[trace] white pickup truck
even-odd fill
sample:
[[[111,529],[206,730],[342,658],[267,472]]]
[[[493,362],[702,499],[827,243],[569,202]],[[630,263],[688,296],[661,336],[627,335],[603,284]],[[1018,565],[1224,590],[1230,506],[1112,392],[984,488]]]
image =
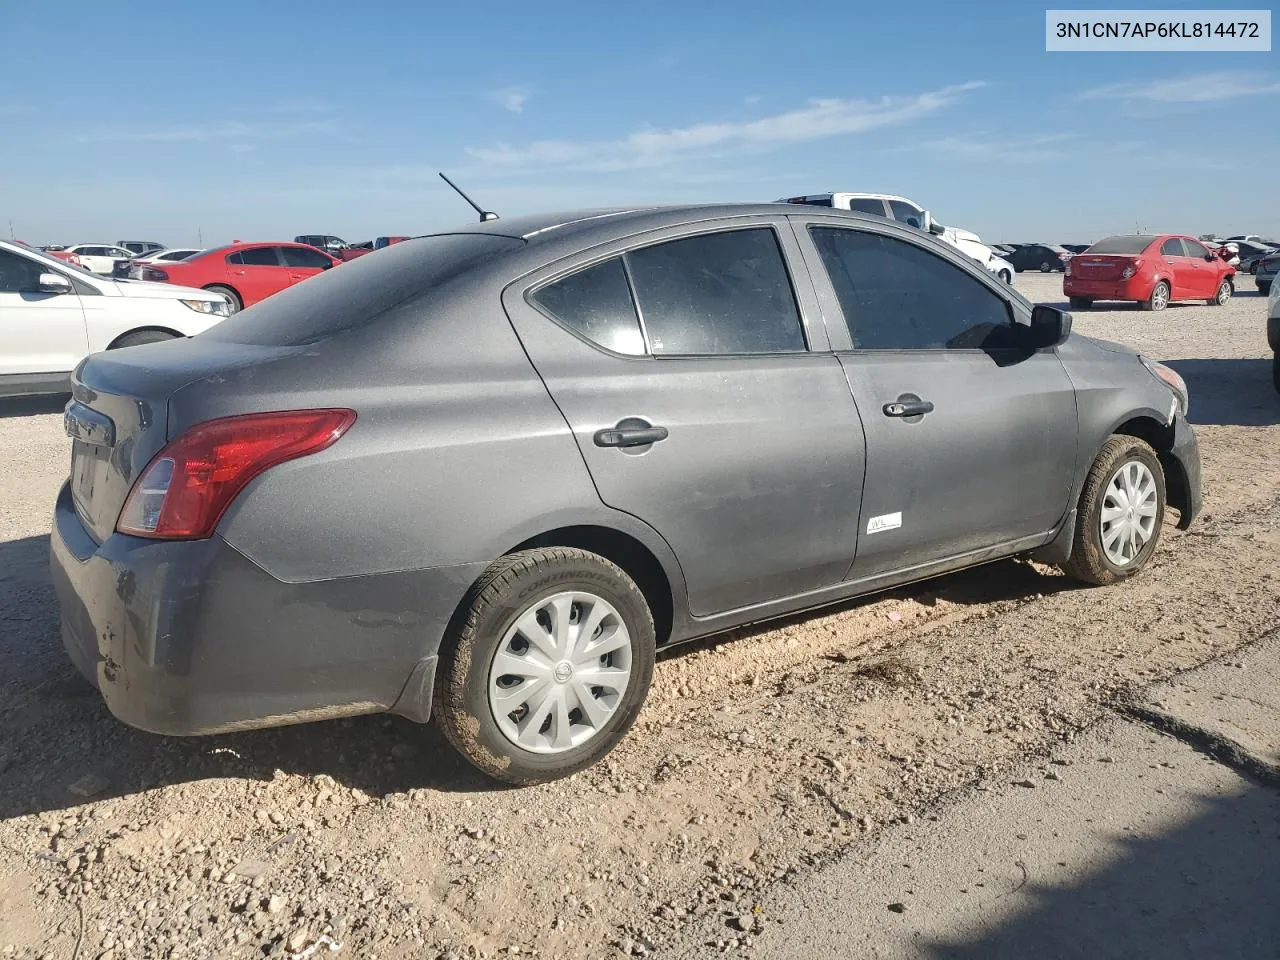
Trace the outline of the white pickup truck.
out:
[[[863,213],[894,220],[931,233],[959,249],[1006,282],[1011,282],[1014,270],[1010,264],[999,257],[981,241],[977,234],[961,228],[945,226],[937,221],[928,210],[909,198],[888,194],[845,192],[832,192],[785,198],[779,202],[829,207]]]

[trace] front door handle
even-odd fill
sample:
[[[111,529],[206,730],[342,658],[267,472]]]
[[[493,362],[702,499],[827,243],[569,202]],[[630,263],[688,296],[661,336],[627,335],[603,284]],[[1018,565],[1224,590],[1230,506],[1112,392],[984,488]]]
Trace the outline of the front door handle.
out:
[[[666,427],[655,426],[637,418],[628,418],[618,423],[615,427],[598,430],[594,435],[594,444],[600,447],[631,447],[646,446],[666,439],[669,433]]]
[[[896,401],[883,405],[883,412],[886,416],[900,418],[918,417],[930,413],[934,410],[934,404],[929,401],[916,398],[901,397]]]

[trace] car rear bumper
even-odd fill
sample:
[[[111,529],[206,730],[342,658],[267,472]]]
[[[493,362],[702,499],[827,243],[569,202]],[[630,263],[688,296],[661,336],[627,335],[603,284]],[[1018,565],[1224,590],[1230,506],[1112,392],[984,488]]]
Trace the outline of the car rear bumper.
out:
[[[1197,438],[1191,426],[1183,416],[1177,416],[1174,426],[1174,441],[1169,453],[1179,468],[1180,476],[1171,479],[1175,481],[1169,493],[1169,499],[1180,511],[1178,527],[1185,530],[1189,528],[1202,509],[1201,462]]]
[[[1132,278],[1128,280],[1099,280],[1083,279],[1072,276],[1064,279],[1064,292],[1067,296],[1100,300],[1145,301],[1150,295],[1152,286]]]
[[[113,535],[98,545],[83,528],[65,484],[56,503],[50,550],[52,579],[61,607],[63,643],[73,663],[98,688],[111,712],[126,724],[158,734],[203,734],[391,710],[423,722],[428,718],[435,657],[453,611],[484,567],[483,563],[350,579],[289,583],[275,579],[216,536],[205,541],[167,542]]]

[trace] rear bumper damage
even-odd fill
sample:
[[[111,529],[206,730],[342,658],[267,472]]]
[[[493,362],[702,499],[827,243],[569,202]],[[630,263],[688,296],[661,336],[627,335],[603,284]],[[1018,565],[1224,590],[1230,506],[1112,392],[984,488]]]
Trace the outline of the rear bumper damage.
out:
[[[483,563],[356,578],[296,583],[278,581],[216,536],[202,541],[166,542],[114,535],[98,544],[85,532],[65,484],[57,501],[50,548],[52,580],[60,602],[63,642],[73,663],[97,687],[113,715],[129,725],[158,734],[179,735],[215,733],[391,710],[423,723],[428,718],[436,654],[453,612],[483,567]]]

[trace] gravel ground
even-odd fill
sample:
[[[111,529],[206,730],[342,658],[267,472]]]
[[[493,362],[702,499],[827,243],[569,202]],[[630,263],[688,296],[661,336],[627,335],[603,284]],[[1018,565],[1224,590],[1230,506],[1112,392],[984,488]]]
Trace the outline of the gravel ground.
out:
[[[1120,697],[1247,643],[1280,623],[1274,556],[1280,543],[1280,400],[1271,389],[1262,300],[1243,282],[1241,294],[1224,308],[1179,305],[1157,315],[1126,308],[1078,314],[1078,331],[1130,344],[1177,367],[1188,380],[1204,460],[1206,515],[1188,534],[1167,525],[1159,554],[1145,575],[1114,588],[1081,590],[1046,568],[1011,560],[664,654],[650,699],[634,731],[605,764],[558,783],[524,790],[498,789],[455,758],[436,730],[395,718],[373,717],[204,739],[160,738],[120,726],[62,656],[45,560],[52,502],[68,465],[58,400],[0,404],[0,445],[12,463],[0,479],[0,848],[0,957],[94,958],[324,956],[334,949],[360,958],[611,957],[659,952],[685,926],[724,917],[723,950],[750,951],[757,905],[777,882],[892,823],[927,815],[931,805],[1076,737]],[[1020,275],[1016,284],[1034,299],[1061,303],[1060,276]]]

